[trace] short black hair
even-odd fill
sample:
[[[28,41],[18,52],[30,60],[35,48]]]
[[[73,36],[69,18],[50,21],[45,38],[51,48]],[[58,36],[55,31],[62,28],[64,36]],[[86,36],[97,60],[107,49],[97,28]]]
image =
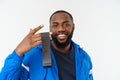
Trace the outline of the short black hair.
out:
[[[57,10],[59,11],[55,11],[50,17],[49,22],[50,22],[53,15],[57,13],[64,13],[68,14],[72,21],[73,23],[73,16],[68,12],[64,10]]]

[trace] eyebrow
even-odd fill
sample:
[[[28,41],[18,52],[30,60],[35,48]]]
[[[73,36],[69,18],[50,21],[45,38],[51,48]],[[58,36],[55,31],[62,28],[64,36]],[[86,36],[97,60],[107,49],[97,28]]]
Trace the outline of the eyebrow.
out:
[[[62,23],[69,23],[71,21],[65,21]]]
[[[50,21],[54,24],[57,24],[59,22],[56,22],[52,21],[54,22]],[[71,21],[65,21],[62,23],[67,23]]]

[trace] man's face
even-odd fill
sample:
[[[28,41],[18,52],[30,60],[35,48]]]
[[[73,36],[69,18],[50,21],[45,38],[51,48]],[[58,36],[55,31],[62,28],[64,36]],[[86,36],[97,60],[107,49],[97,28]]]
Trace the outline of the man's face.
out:
[[[52,33],[52,39],[56,46],[60,48],[65,48],[71,41],[71,39],[73,34],[74,26],[73,22],[68,14],[64,13],[57,13],[53,15],[50,22],[50,30]]]

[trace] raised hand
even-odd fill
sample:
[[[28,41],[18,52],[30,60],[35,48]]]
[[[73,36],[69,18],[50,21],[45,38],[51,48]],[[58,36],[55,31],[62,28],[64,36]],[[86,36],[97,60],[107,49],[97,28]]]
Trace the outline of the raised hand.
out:
[[[28,35],[24,38],[16,48],[15,50],[18,55],[21,56],[22,56],[28,51],[34,47],[41,44],[41,34],[39,33],[35,34],[36,32],[40,30],[43,26],[44,25],[41,25],[33,29],[30,29],[30,31]]]

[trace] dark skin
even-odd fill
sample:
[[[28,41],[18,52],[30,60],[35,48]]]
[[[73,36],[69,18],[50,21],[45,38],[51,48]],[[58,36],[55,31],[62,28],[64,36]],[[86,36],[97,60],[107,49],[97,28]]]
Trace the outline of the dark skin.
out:
[[[29,33],[28,34],[20,43],[16,48],[15,50],[18,55],[21,56],[22,56],[28,51],[34,47],[40,45],[41,43],[40,39],[41,41],[41,37],[40,33],[36,34],[35,33],[40,30],[43,26],[44,25],[41,25],[33,29],[30,29]]]
[[[50,32],[53,33],[49,35],[53,35],[56,36],[58,41],[61,43],[66,41],[68,36],[69,34],[70,36],[70,34],[74,28],[74,26],[73,22],[69,16],[68,14],[64,13],[57,13],[53,15],[50,22]],[[40,30],[43,26],[44,25],[41,25],[33,29],[30,29],[30,32],[28,34],[20,43],[16,48],[15,50],[16,52],[19,56],[23,56],[26,52],[30,50],[34,47],[40,45],[41,45],[41,38],[42,38],[40,33],[35,34],[37,33],[36,32]],[[64,53],[69,51],[70,47],[70,44],[69,44],[64,48],[58,48],[54,42],[52,40],[52,44],[55,49],[59,51]]]
[[[56,34],[57,40],[61,43],[66,42],[67,39],[70,34],[74,28],[74,26],[73,22],[69,16],[68,14],[64,13],[56,13],[56,14],[52,16],[50,24],[50,31],[53,33],[51,34],[55,36]],[[63,53],[65,53],[69,51],[70,49],[70,44],[68,45],[64,48],[58,48],[54,42],[52,42],[53,47],[57,50]]]

